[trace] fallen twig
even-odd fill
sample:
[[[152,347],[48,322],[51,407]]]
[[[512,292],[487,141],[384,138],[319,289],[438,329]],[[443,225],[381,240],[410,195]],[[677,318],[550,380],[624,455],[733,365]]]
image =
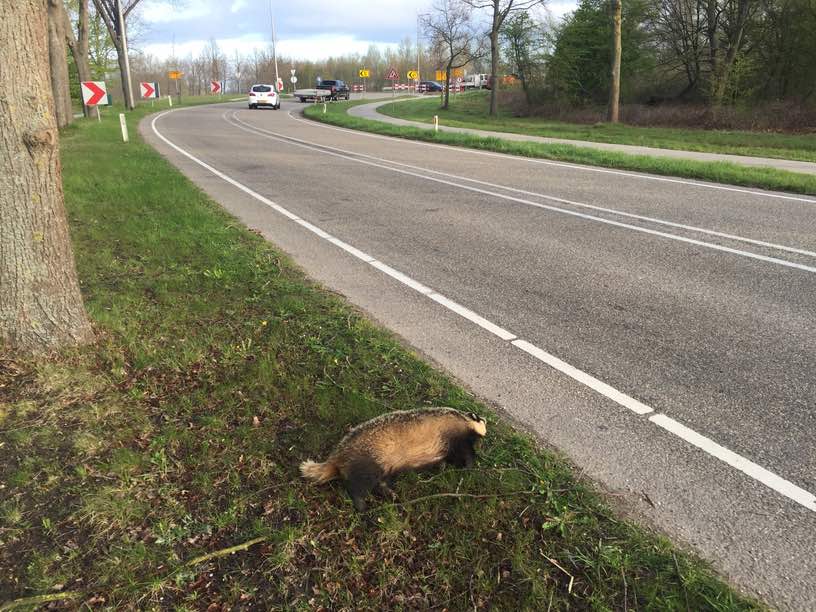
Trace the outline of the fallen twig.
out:
[[[382,504],[378,508],[393,506],[404,506],[434,498],[440,498],[449,497],[462,498],[481,499],[505,497],[516,495],[534,493],[529,488],[524,490],[514,491],[502,494],[482,494],[482,495],[463,493],[442,493],[423,496],[402,502]]]
[[[261,536],[246,542],[230,547],[211,552],[192,559],[184,565],[191,566],[196,565],[212,559],[226,556],[245,550],[254,545],[267,540],[269,536]]]
[[[568,589],[568,593],[571,594],[572,589],[574,581],[574,576],[566,570],[556,561],[552,558],[546,557],[548,561],[558,568],[570,578]]]
[[[16,599],[0,604],[0,612],[3,612],[24,606],[28,606],[51,602],[55,601],[76,599],[81,597],[82,593],[75,591],[63,591],[63,592],[40,595]]]

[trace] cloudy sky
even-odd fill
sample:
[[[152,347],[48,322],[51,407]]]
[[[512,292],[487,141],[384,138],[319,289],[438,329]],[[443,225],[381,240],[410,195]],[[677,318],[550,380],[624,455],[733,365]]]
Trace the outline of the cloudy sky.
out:
[[[356,52],[363,53],[371,43],[382,45],[395,44],[406,37],[415,38],[417,14],[428,10],[433,0],[272,0],[280,54],[301,59],[316,59]],[[207,40],[214,37],[222,50],[230,57],[235,50],[245,53],[268,46],[271,39],[270,0],[143,0],[139,7],[141,25],[137,46],[157,58],[169,57],[175,44],[176,57],[182,57],[199,52]],[[574,0],[550,0],[547,10],[554,16],[560,16],[574,7]]]

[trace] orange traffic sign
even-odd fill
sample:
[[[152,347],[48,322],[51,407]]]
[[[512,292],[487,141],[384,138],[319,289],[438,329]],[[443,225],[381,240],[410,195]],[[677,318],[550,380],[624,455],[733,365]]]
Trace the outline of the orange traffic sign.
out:
[[[184,73],[179,71],[169,71],[168,73],[168,77],[172,80],[177,80],[181,79]]]

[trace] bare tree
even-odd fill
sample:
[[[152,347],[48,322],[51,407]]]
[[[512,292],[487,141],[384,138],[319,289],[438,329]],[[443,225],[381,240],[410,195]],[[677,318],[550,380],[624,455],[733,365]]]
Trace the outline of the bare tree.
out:
[[[621,32],[622,10],[622,0],[611,0],[612,30],[612,38],[611,43],[612,47],[610,74],[610,87],[607,120],[613,123],[619,123],[620,85],[621,62],[622,50]]]
[[[39,352],[92,340],[92,333],[79,290],[64,208],[57,128],[52,110],[53,98],[50,92],[47,9],[43,0],[20,0],[0,3],[0,103],[0,253],[0,349]]]
[[[124,99],[126,108],[131,110],[135,107],[131,81],[127,45],[127,32],[126,21],[128,17],[141,0],[93,0],[98,13],[102,16],[116,50],[122,81]]]
[[[498,76],[500,57],[500,50],[499,35],[507,16],[514,12],[530,10],[534,6],[543,4],[545,0],[463,0],[468,6],[479,9],[488,9],[491,13],[491,22],[489,35],[491,51],[491,80],[490,115],[496,116],[498,112],[498,92],[499,80]]]
[[[445,61],[445,83],[443,108],[447,109],[449,104],[450,82],[453,69],[463,67],[480,54],[482,38],[476,30],[471,20],[471,13],[466,3],[459,0],[439,0],[432,6],[432,12],[423,20],[427,36],[430,40],[435,53]]]

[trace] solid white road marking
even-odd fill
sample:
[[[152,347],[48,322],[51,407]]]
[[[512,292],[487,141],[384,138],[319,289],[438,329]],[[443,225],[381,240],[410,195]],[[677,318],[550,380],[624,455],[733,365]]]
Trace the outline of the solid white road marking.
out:
[[[738,249],[687,237],[609,219],[540,203],[497,192],[450,181],[360,158],[355,154],[342,153],[334,150],[326,150],[325,146],[289,136],[282,135],[247,124],[233,116],[235,122],[227,121],[233,126],[246,132],[270,139],[315,151],[320,153],[398,173],[498,198],[550,211],[669,239],[786,267],[797,269],[811,273],[816,273],[816,267]]]
[[[363,252],[332,236],[320,228],[310,223],[213,167],[172,142],[159,132],[156,126],[157,120],[170,113],[179,111],[169,110],[155,116],[151,122],[152,131],[167,145],[200,166],[318,236],[350,253],[355,257],[384,272],[396,280],[428,297],[451,311],[464,317],[528,354],[639,415],[650,414],[653,409],[538,347],[521,339],[477,314]],[[650,421],[742,472],[753,479],[810,510],[816,511],[816,497],[803,489],[705,437],[665,415],[660,414],[649,417]]]
[[[809,198],[778,193],[754,190],[669,177],[664,177],[641,173],[609,169],[591,166],[526,157],[485,151],[463,147],[433,143],[376,134],[329,125],[318,121],[302,119],[295,117],[290,110],[287,115],[295,121],[326,129],[330,129],[354,134],[366,137],[413,144],[417,145],[465,152],[469,154],[500,158],[529,163],[574,169],[583,171],[610,174],[633,178],[693,186],[702,188],[748,194],[758,196],[816,204],[816,200]]]
[[[724,447],[673,419],[663,414],[655,414],[648,419],[668,431],[742,472],[772,489],[811,510],[816,511],[816,496],[730,450]]]
[[[534,345],[521,339],[512,341],[513,345],[568,376],[632,411],[639,415],[644,415],[654,412],[654,409],[623,393],[585,372],[580,370]]]

